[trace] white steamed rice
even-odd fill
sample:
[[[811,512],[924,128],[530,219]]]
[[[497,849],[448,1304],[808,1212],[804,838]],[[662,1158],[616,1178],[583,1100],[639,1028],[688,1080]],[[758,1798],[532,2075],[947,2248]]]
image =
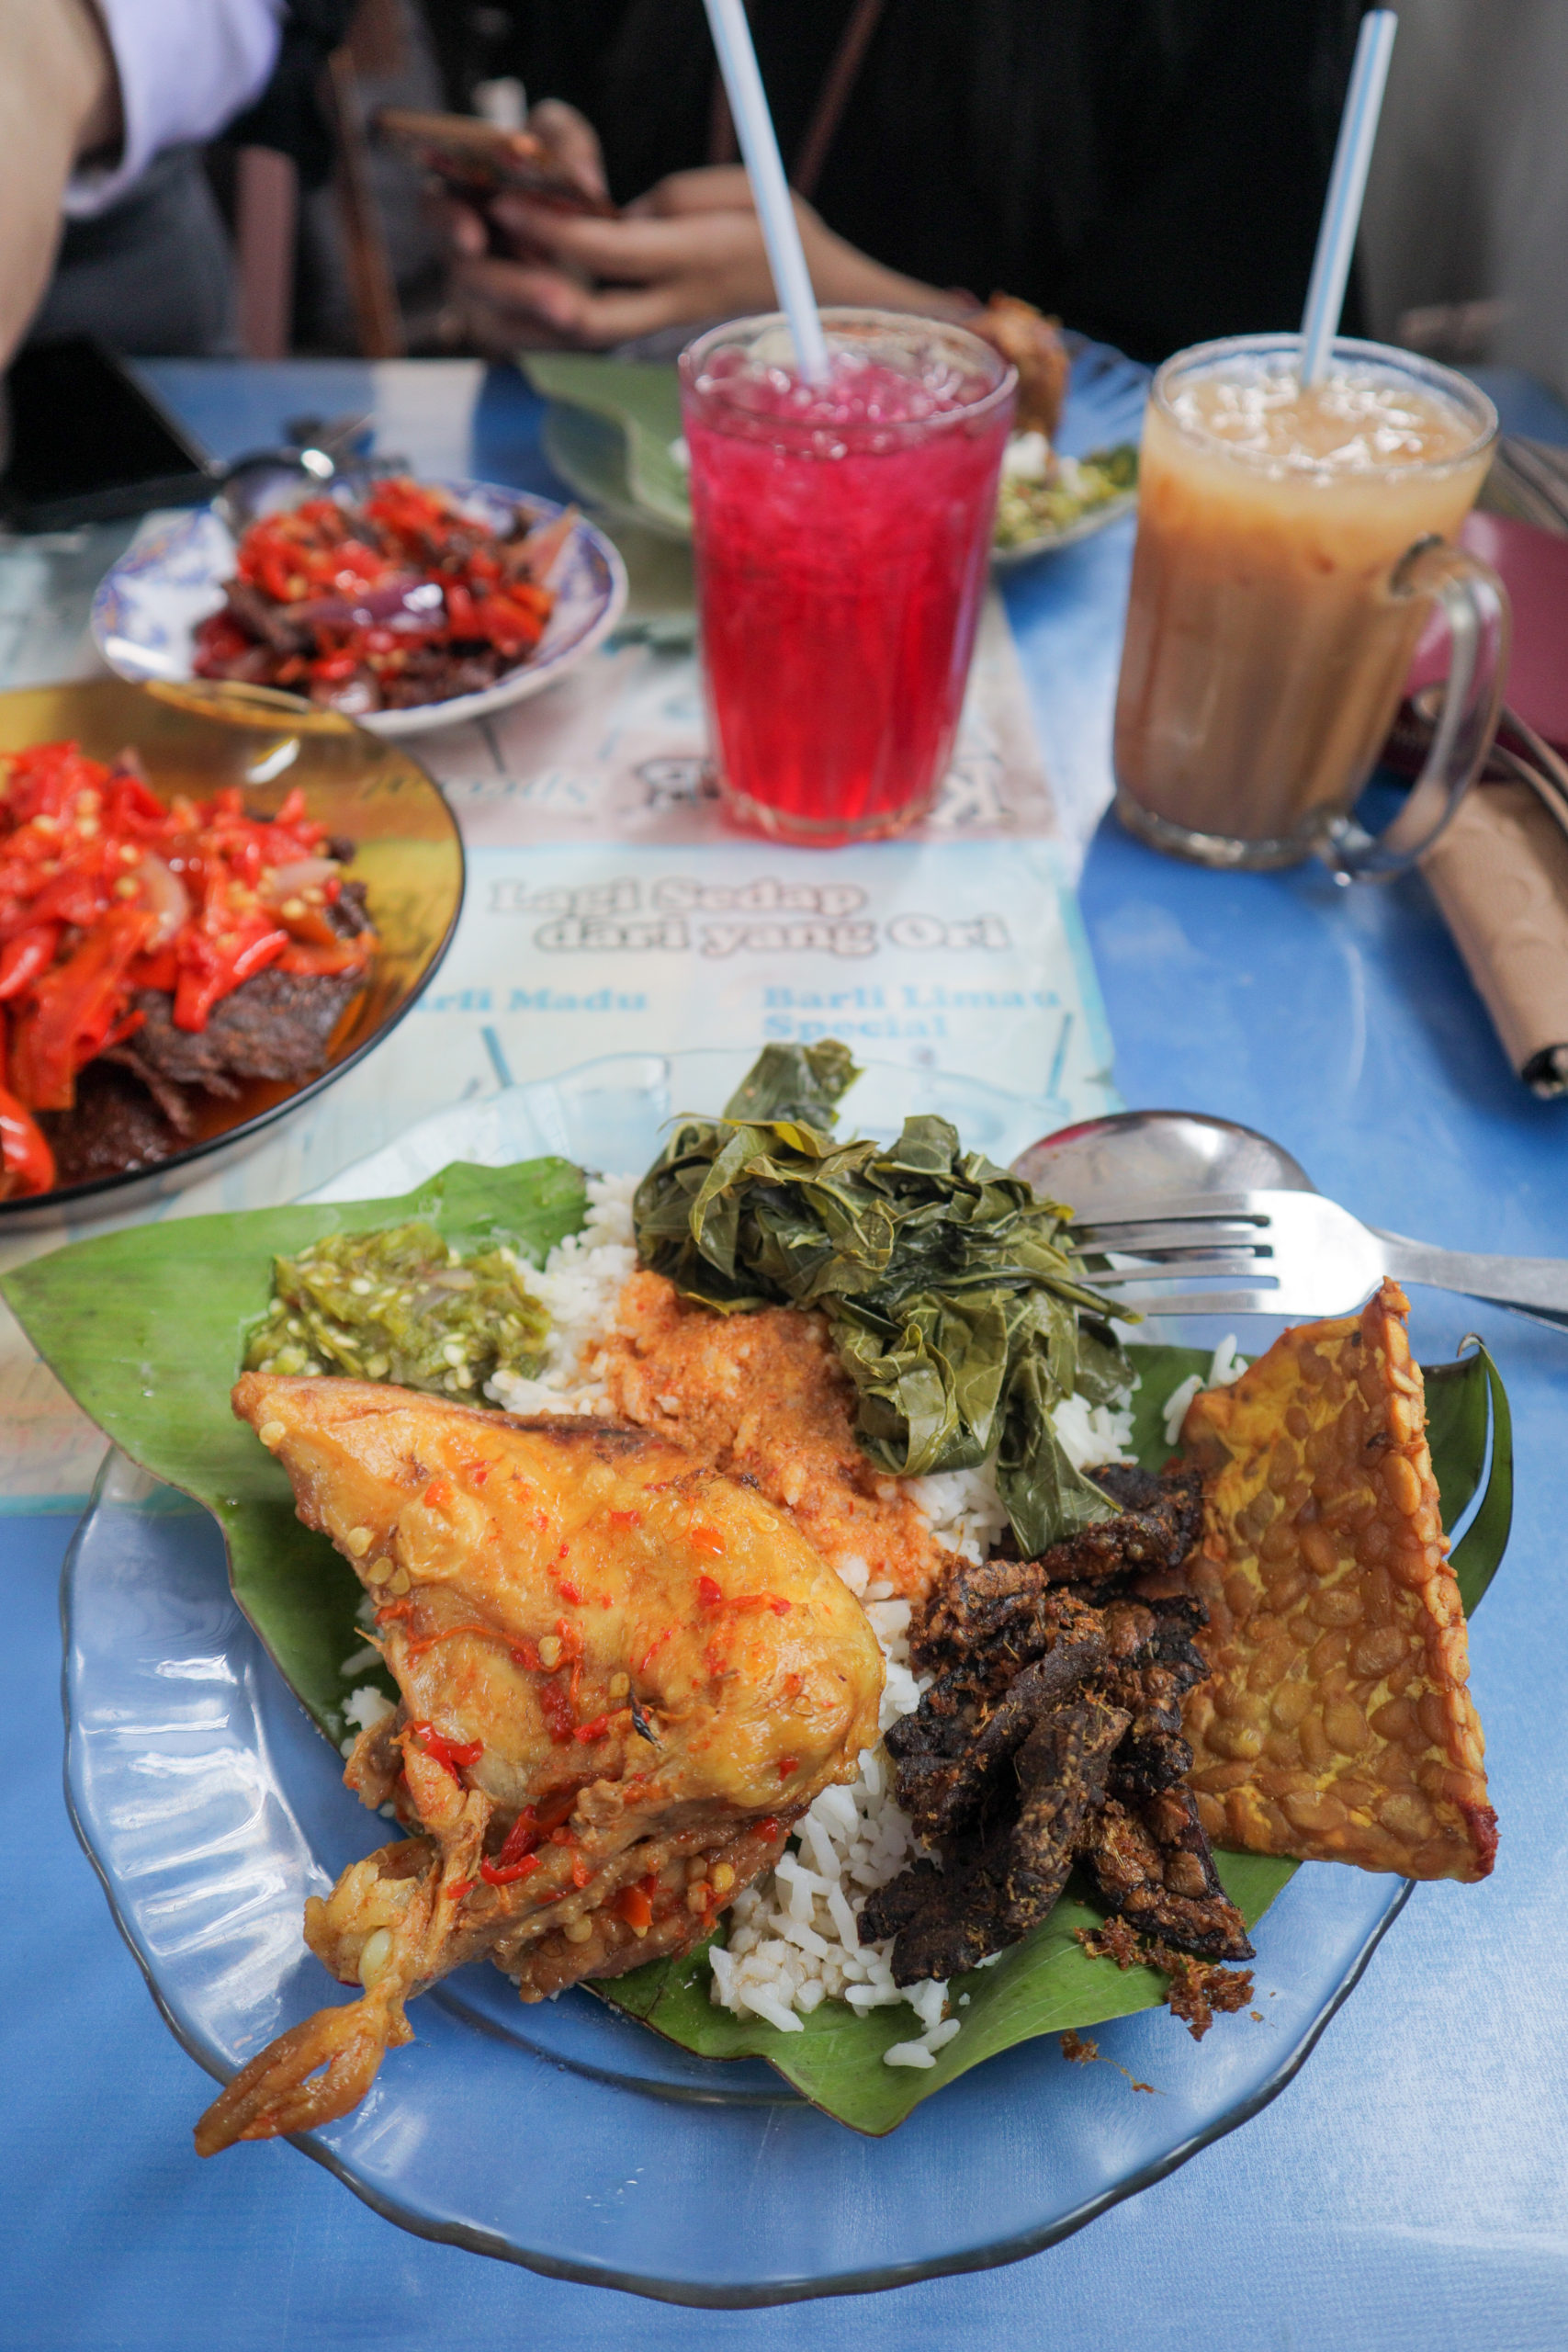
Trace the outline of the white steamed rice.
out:
[[[757,2017],[783,2032],[795,2032],[825,1999],[841,2000],[859,2011],[907,2005],[917,2030],[884,2053],[889,2065],[928,2068],[961,2029],[942,1982],[896,1987],[890,1967],[891,1942],[861,1945],[856,1918],[869,1894],[897,1875],[920,1849],[908,1819],[892,1797],[886,1748],[864,1750],[853,1782],[824,1790],[807,1811],[774,1870],[739,1895],[729,1911],[727,1944],[711,1948],[712,2000],[738,2015]],[[552,1318],[545,1369],[535,1380],[501,1374],[487,1392],[508,1411],[592,1414],[608,1408],[598,1343],[614,1329],[617,1299],[637,1264],[630,1210],[636,1177],[591,1178],[585,1227],[552,1250],[544,1270],[528,1277]],[[1007,1522],[989,1466],[911,1479],[908,1488],[939,1544],[968,1562],[982,1560]],[[832,1564],[863,1605],[887,1661],[879,1729],[913,1712],[929,1679],[911,1672],[908,1638],[912,1608],[886,1584],[870,1580],[865,1561],[851,1555]],[[1055,1426],[1069,1458],[1081,1468],[1125,1456],[1132,1416],[1072,1398],[1055,1409]],[[369,1685],[349,1694],[345,1720],[361,1728],[391,1711],[383,1693]],[[368,1662],[357,1652],[344,1672]]]

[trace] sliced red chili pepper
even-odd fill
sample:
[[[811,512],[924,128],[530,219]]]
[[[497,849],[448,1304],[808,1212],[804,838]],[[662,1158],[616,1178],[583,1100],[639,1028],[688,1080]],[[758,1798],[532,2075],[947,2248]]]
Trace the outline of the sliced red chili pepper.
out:
[[[483,1753],[483,1743],[479,1741],[463,1743],[451,1740],[438,1732],[431,1723],[417,1719],[409,1724],[409,1734],[425,1753],[457,1777],[461,1770],[471,1767]]]
[[[538,1694],[540,1705],[554,1745],[566,1745],[571,1740],[575,1727],[573,1710],[570,1698],[553,1679],[546,1679],[541,1684]]]
[[[646,1934],[652,1922],[653,1910],[651,1898],[644,1886],[633,1885],[622,1889],[616,1897],[615,1907],[617,1916],[639,1936]]]
[[[105,1051],[123,1042],[146,1025],[145,1010],[136,1009],[123,1015],[106,1035],[100,1050]]]
[[[533,1849],[539,1840],[540,1831],[535,1807],[524,1806],[515,1817],[495,1859],[502,1863],[509,1864]]]
[[[481,634],[477,623],[474,601],[466,584],[458,580],[448,580],[443,583],[448,628],[452,636],[458,639],[472,639]]]
[[[589,1722],[576,1727],[572,1736],[576,1741],[585,1745],[592,1744],[605,1736],[612,1718],[608,1713],[596,1716]]]
[[[0,1088],[0,1164],[5,1181],[0,1185],[0,1198],[11,1193],[28,1195],[51,1192],[57,1179],[51,1146],[25,1107],[9,1092]]]
[[[62,933],[57,925],[41,922],[14,934],[0,952],[0,1001],[15,997],[51,966]]]
[[[719,1604],[724,1600],[723,1589],[715,1579],[704,1573],[697,1579],[697,1592],[700,1604],[705,1607],[712,1607]]]
[[[493,1886],[514,1883],[531,1874],[540,1867],[540,1859],[536,1854],[529,1853],[524,1855],[514,1862],[503,1865],[485,1860],[479,1863],[480,1876]]]
[[[548,1829],[565,1822],[570,1816],[584,1782],[574,1782],[559,1786],[539,1800],[533,1809],[542,1828]]]
[[[12,1047],[10,1070],[13,1091],[31,1109],[69,1109],[73,1102],[75,1074],[100,1048],[115,1019],[123,975],[141,948],[151,919],[143,909],[124,905],[109,909],[66,963],[57,966],[35,985],[33,1006],[17,1023]]]
[[[446,1894],[453,1902],[461,1902],[478,1883],[472,1879],[451,1883],[445,1890]]]
[[[135,990],[146,989],[173,994],[177,985],[179,970],[175,950],[172,946],[140,957],[127,973],[127,984]]]
[[[293,941],[279,956],[278,968],[296,975],[334,976],[367,966],[374,949],[370,933],[362,933],[331,946]]]

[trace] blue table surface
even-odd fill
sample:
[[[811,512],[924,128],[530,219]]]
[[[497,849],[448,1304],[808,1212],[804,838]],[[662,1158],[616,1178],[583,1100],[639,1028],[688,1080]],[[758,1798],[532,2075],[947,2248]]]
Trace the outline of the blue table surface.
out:
[[[1568,1351],[1551,1333],[1499,1312],[1418,1291],[1414,1334],[1428,1359],[1479,1324],[1497,1352],[1513,1400],[1519,1484],[1510,1556],[1472,1632],[1473,1678],[1503,1834],[1496,1875],[1483,1888],[1421,1887],[1298,2079],[1253,2122],[1059,2247],[1010,2267],[852,2301],[743,2314],[684,2311],[550,2280],[400,2233],[285,2144],[248,2147],[202,2165],[188,2135],[209,2086],[164,2030],[70,1830],[59,1791],[57,1571],[72,1528],[63,1517],[0,1520],[12,1661],[0,1735],[12,1896],[0,1909],[0,2344],[8,2352],[429,2346],[464,2352],[529,2340],[552,2346],[947,2347],[958,2343],[1241,2352],[1542,2352],[1568,2342],[1568,2007],[1559,1987],[1568,1732],[1561,1623],[1542,1605],[1568,1517],[1562,1416]],[[1091,846],[1081,893],[1129,1102],[1193,1104],[1258,1126],[1287,1144],[1324,1189],[1374,1222],[1445,1243],[1519,1253],[1568,1254],[1568,1107],[1535,1102],[1515,1080],[1420,881],[1341,895],[1315,867],[1281,877],[1213,877],[1157,858],[1104,822]],[[1125,527],[1011,582],[1008,599],[1046,743],[1059,732],[1085,606],[1100,614],[1100,661],[1111,661],[1130,535]],[[272,438],[284,416],[370,404],[370,371],[352,365],[164,364],[154,371],[166,394],[220,452]],[[516,379],[496,370],[475,413],[473,471],[547,489],[535,407]],[[1568,441],[1568,417],[1522,380],[1513,387],[1527,430]]]

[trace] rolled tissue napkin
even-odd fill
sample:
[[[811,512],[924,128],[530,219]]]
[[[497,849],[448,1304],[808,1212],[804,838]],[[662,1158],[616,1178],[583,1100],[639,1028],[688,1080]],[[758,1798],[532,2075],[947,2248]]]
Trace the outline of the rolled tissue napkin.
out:
[[[1423,870],[1509,1058],[1524,1081],[1543,1099],[1568,1093],[1568,836],[1535,793],[1520,783],[1500,782],[1472,789],[1423,865]]]

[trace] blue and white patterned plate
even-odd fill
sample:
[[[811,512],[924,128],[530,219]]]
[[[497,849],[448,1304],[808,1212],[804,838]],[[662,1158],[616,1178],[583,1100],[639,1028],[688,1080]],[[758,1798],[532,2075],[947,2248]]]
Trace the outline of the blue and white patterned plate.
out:
[[[183,680],[193,675],[193,638],[197,624],[220,607],[237,560],[234,537],[214,508],[204,506],[145,528],[99,583],[89,620],[96,647],[113,672],[133,683]],[[355,723],[380,736],[414,735],[476,719],[547,689],[574,667],[611,632],[624,608],[627,586],[624,564],[616,548],[592,524],[580,518],[551,578],[557,600],[544,636],[534,654],[482,691],[436,703],[358,716]],[[547,521],[564,511],[555,501],[495,485],[447,479],[435,485],[454,494],[465,513],[500,531],[509,530],[519,514],[530,524]]]

